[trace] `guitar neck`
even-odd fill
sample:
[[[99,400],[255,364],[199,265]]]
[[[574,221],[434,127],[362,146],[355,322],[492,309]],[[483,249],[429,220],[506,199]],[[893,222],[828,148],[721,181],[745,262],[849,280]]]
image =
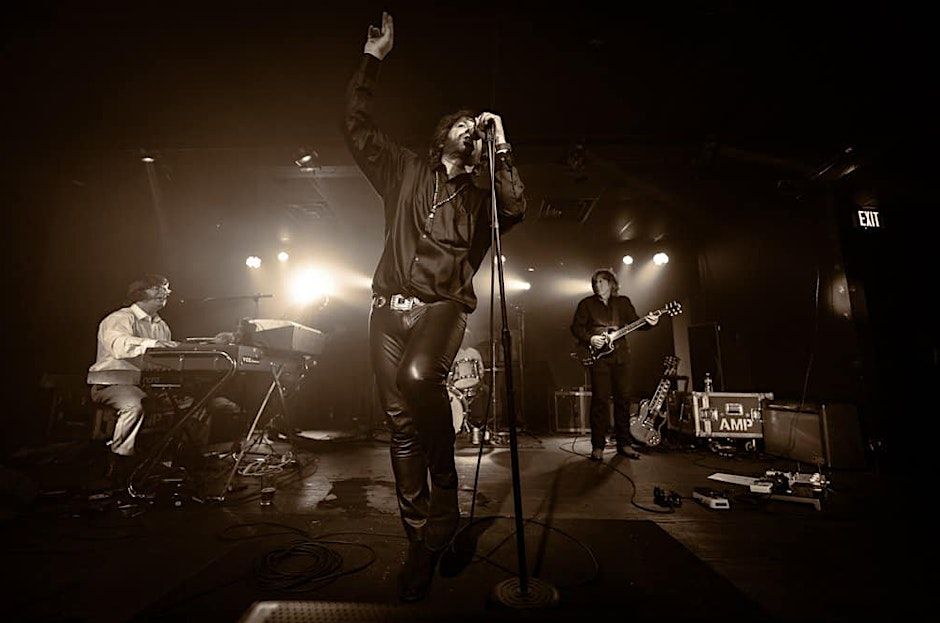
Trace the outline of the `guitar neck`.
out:
[[[649,411],[659,411],[664,401],[670,385],[669,379],[663,377],[650,403]]]
[[[647,324],[645,317],[637,320],[609,334],[610,340],[615,340],[626,335],[627,334]],[[661,314],[663,310],[658,310],[652,313],[657,315]]]
[[[676,367],[669,367],[666,371],[658,386],[650,403],[650,411],[657,411],[661,408],[669,389],[671,383],[670,378],[676,374]]]

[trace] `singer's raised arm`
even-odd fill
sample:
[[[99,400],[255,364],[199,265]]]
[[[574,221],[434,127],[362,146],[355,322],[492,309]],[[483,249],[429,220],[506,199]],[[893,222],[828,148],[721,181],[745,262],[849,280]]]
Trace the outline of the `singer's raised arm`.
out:
[[[383,197],[400,182],[407,159],[415,157],[413,153],[401,147],[376,125],[372,115],[372,107],[377,77],[380,71],[381,62],[375,57],[369,54],[363,54],[359,67],[350,81],[347,89],[345,112],[342,129],[349,149],[356,162],[377,192]]]

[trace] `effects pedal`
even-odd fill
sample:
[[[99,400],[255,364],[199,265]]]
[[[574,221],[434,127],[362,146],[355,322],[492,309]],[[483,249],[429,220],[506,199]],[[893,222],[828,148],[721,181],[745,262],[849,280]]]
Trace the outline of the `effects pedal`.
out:
[[[665,508],[676,508],[681,506],[681,497],[676,491],[666,491],[659,487],[654,487],[654,502],[658,505]]]
[[[721,493],[714,490],[701,487],[696,487],[693,491],[693,499],[705,506],[711,509],[722,510],[730,509],[730,505],[728,499]]]
[[[762,494],[768,495],[772,493],[774,484],[772,481],[766,480],[756,480],[749,485],[749,489],[751,493]]]

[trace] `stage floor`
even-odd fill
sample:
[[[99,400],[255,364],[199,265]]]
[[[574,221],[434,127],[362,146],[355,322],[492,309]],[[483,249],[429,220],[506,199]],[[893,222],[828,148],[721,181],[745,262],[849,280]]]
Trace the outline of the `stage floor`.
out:
[[[239,476],[221,504],[207,502],[232,459],[211,458],[201,477],[183,485],[164,483],[151,502],[92,496],[84,488],[101,466],[102,452],[83,443],[65,443],[18,453],[2,468],[8,485],[2,525],[7,573],[4,587],[6,611],[14,620],[73,621],[179,620],[238,621],[259,601],[303,600],[311,608],[335,609],[335,604],[387,604],[428,620],[496,620],[518,616],[540,620],[571,620],[603,614],[629,620],[852,620],[901,615],[917,603],[906,593],[917,585],[900,572],[912,565],[904,545],[911,531],[893,529],[900,522],[889,502],[895,496],[887,479],[867,472],[831,472],[831,489],[818,511],[810,505],[752,497],[744,487],[707,480],[715,472],[757,477],[770,468],[794,472],[796,463],[749,454],[723,458],[703,448],[679,445],[643,453],[638,460],[624,459],[609,448],[602,463],[587,460],[590,443],[586,437],[520,435],[520,463],[529,575],[556,588],[561,599],[554,610],[504,613],[491,597],[501,582],[513,577],[517,570],[509,448],[500,444],[479,449],[461,436],[457,453],[464,530],[458,549],[445,557],[427,599],[417,605],[397,606],[395,579],[405,549],[386,444],[381,440],[324,435],[258,446],[254,461],[292,453],[297,463],[265,476]],[[731,509],[711,510],[690,499],[696,485],[728,491]],[[670,510],[653,503],[655,487],[681,495],[681,506]],[[313,565],[337,576],[331,581],[310,582],[300,573]],[[271,506],[261,506],[262,487],[275,487]],[[361,614],[323,620],[370,620]],[[475,504],[472,496],[479,455],[479,475]]]

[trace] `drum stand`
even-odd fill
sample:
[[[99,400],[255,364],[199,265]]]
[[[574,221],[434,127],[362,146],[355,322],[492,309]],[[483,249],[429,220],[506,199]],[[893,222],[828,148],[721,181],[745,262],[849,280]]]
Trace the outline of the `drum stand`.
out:
[[[472,445],[478,445],[483,441],[489,440],[490,435],[486,421],[481,427],[476,427],[471,420],[470,406],[477,394],[474,390],[475,385],[465,388],[458,388],[452,383],[448,381],[447,386],[447,391],[450,398],[452,412],[454,416],[455,436],[464,433],[470,434]],[[458,408],[461,414],[456,413]]]

